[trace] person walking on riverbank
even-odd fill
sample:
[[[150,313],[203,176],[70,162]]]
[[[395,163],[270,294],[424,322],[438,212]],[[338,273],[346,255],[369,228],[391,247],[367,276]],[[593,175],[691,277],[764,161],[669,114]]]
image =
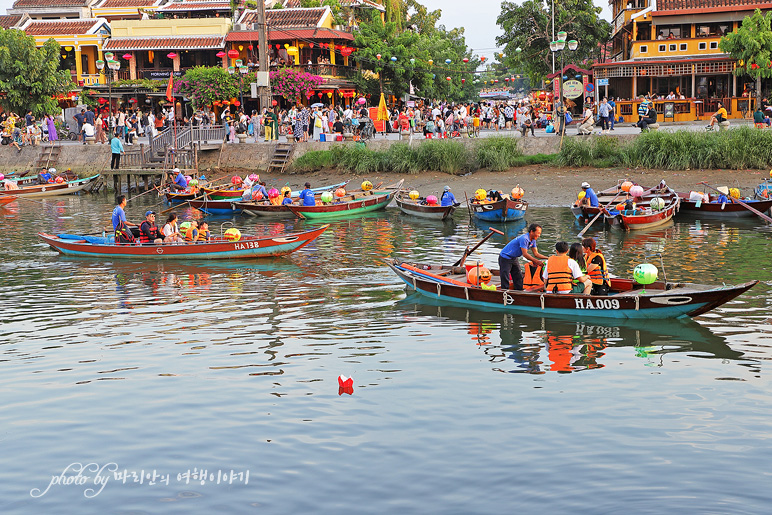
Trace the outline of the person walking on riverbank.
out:
[[[125,154],[123,144],[121,140],[116,133],[114,134],[110,143],[112,156],[110,169],[119,169],[121,155]]]
[[[498,260],[500,271],[501,288],[504,290],[510,289],[510,273],[512,278],[512,290],[523,290],[523,275],[518,261],[521,256],[532,263],[536,266],[541,266],[547,257],[538,252],[536,243],[542,232],[542,227],[537,224],[531,224],[528,229],[528,233],[519,236],[508,243],[501,251]]]

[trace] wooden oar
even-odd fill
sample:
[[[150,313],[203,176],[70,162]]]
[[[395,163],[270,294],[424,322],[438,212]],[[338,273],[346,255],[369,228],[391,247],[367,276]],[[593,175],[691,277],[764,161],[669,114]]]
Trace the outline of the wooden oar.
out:
[[[453,266],[460,266],[464,263],[466,258],[486,241],[495,233],[499,234],[503,236],[504,233],[494,228],[490,228],[490,233],[476,244],[475,246],[470,249],[467,246],[467,248],[462,256],[458,261],[453,264]]]
[[[599,211],[595,216],[587,225],[577,236],[581,240],[584,234],[592,225],[608,208],[623,192],[621,189],[612,199],[612,200],[607,203],[605,207],[602,207]]]
[[[151,192],[156,191],[159,189],[158,186],[156,186],[152,188],[147,190],[147,191],[137,195],[127,200],[127,203],[146,194]]]
[[[736,202],[742,206],[768,222],[772,223],[772,218],[771,218],[740,200],[729,197],[732,202]],[[703,185],[713,190],[723,194],[720,190],[711,186],[704,182],[700,182],[699,185]]]
[[[208,193],[204,193],[204,195],[190,199],[180,204],[171,207],[167,209],[160,212],[159,214],[164,214],[176,208],[182,207],[184,205],[196,200],[202,199],[208,195]],[[224,189],[217,189],[209,193],[217,193],[223,191],[228,191]],[[215,182],[225,177],[223,176],[211,182]]]

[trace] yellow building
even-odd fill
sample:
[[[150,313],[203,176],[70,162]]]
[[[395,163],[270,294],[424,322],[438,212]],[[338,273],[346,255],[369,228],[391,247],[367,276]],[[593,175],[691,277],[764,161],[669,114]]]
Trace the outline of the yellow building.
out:
[[[51,38],[57,41],[62,47],[62,56],[61,69],[69,69],[75,86],[83,87],[98,84],[104,80],[96,68],[96,60],[101,59],[104,42],[110,35],[110,27],[107,20],[99,18],[95,19],[80,19],[42,20],[29,19],[18,28],[34,38],[38,47],[42,47]]]
[[[91,16],[104,18],[111,22],[116,20],[137,19],[147,18],[159,8],[167,0],[98,0],[91,6]]]
[[[599,91],[603,94],[628,100],[617,103],[618,114],[635,121],[637,117],[637,97],[643,94],[658,95],[660,105],[656,105],[657,111],[663,114],[667,97],[675,97],[673,109],[668,110],[674,120],[691,120],[708,118],[716,110],[718,101],[723,102],[733,119],[747,114],[753,110],[753,80],[733,75],[737,63],[719,49],[719,42],[722,36],[738,27],[744,18],[752,13],[755,8],[772,8],[772,1],[762,4],[752,0],[610,0],[613,10],[611,59],[593,66],[594,79],[602,84]]]

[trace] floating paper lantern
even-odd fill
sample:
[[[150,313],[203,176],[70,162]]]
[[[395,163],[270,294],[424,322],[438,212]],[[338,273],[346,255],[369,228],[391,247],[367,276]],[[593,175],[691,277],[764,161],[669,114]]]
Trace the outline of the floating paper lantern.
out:
[[[621,190],[625,192],[629,192],[633,185],[633,183],[629,181],[624,181],[621,185]]]
[[[492,275],[490,270],[484,267],[480,266],[476,266],[469,269],[467,273],[467,283],[474,285],[486,284],[491,281]]]
[[[409,193],[409,198],[412,200],[416,200],[420,197],[420,193],[416,190],[411,190]]]
[[[250,174],[247,178],[253,183],[259,181],[259,175],[252,173],[254,174]]]
[[[665,206],[665,202],[662,198],[656,197],[650,201],[650,207],[653,211],[657,211],[663,209]]]
[[[279,197],[279,190],[275,188],[271,188],[267,193],[269,198],[272,199]]]
[[[239,185],[243,182],[240,176],[233,176],[231,179],[231,183],[234,185]]]
[[[524,194],[524,190],[518,185],[512,189],[511,194],[511,198],[517,200],[522,198]]]
[[[480,201],[484,200],[487,196],[487,191],[481,188],[475,191],[475,198]]]
[[[437,205],[438,201],[437,197],[434,195],[429,195],[428,197],[427,195],[426,201],[428,205],[433,206]]]

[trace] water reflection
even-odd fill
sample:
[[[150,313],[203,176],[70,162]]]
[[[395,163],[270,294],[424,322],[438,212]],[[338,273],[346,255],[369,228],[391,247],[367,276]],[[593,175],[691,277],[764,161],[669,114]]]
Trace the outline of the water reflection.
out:
[[[744,354],[729,347],[727,339],[714,333],[693,320],[660,320],[654,325],[649,321],[622,320],[606,323],[586,323],[581,321],[531,317],[506,313],[486,312],[443,304],[414,293],[398,303],[399,307],[414,315],[445,321],[452,320],[462,322],[472,341],[489,357],[489,361],[495,364],[494,370],[511,373],[542,374],[548,372],[566,373],[597,369],[613,365],[614,361],[604,359],[609,348],[632,348],[634,357],[642,359],[645,366],[663,367],[669,363],[665,358],[668,354],[685,354],[690,358],[719,359],[734,361],[757,373],[760,363],[749,359]]]

